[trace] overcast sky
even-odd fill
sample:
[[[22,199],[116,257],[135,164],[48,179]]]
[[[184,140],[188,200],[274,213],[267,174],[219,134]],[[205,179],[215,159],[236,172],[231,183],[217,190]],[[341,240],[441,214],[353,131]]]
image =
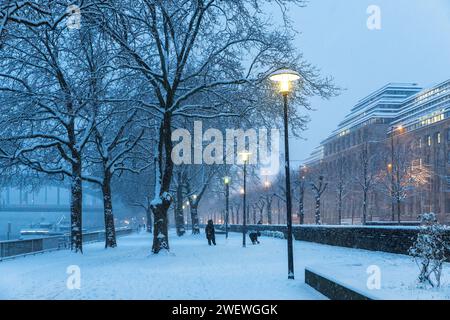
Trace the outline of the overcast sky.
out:
[[[295,27],[300,33],[297,38],[296,45],[304,54],[306,59],[322,69],[322,74],[334,76],[337,85],[346,89],[340,96],[329,101],[313,100],[316,111],[310,114],[312,120],[307,131],[304,135],[307,141],[292,140],[291,155],[295,165],[300,164],[299,160],[305,159],[318,144],[332,132],[356,102],[370,93],[390,82],[412,82],[427,87],[441,82],[450,78],[450,0],[311,0],[306,8],[295,8],[289,11],[295,23]],[[366,12],[369,5],[378,5],[381,10],[381,30],[369,30],[366,23],[369,16]]]

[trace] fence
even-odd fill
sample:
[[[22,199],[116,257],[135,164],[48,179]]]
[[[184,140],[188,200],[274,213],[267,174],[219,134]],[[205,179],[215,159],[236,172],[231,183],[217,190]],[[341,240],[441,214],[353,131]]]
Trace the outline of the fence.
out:
[[[63,236],[57,236],[26,240],[20,240],[4,241],[0,242],[0,261],[10,258],[27,255],[57,250],[66,249],[70,247],[70,238],[68,234]],[[95,231],[93,232],[88,232],[83,234],[83,243],[100,242],[105,240],[105,231]],[[131,234],[133,231],[131,228],[125,227],[116,229],[116,236],[122,236]]]

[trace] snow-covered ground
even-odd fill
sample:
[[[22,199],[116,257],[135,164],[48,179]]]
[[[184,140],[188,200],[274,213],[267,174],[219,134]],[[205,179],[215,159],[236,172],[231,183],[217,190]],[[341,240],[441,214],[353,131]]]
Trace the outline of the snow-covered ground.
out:
[[[0,262],[0,299],[229,299],[248,299],[252,300],[271,299],[325,299],[322,295],[304,284],[304,267],[309,267],[361,291],[369,292],[374,297],[388,299],[450,299],[450,266],[446,264],[444,270],[443,288],[439,289],[428,289],[418,290],[415,283],[418,271],[414,262],[407,256],[299,242],[294,242],[296,275],[296,281],[287,281],[286,252],[286,240],[262,237],[260,245],[241,248],[241,234],[231,234],[227,242],[223,235],[217,235],[217,247],[209,247],[203,234],[199,236],[187,235],[183,238],[171,237],[171,254],[150,255],[151,238],[146,233],[120,238],[118,249],[104,251],[102,243],[86,245],[83,256],[64,251],[50,253]],[[66,270],[69,265],[79,265],[81,272],[81,290],[69,290],[66,285],[67,277]],[[367,268],[373,265],[379,266],[381,273],[381,290],[367,290]]]
[[[194,299],[324,299],[324,297],[304,283],[302,271],[296,281],[287,281],[286,252],[285,241],[268,238],[263,240],[260,246],[241,247],[242,236],[238,234],[231,234],[227,242],[223,235],[217,235],[217,247],[208,247],[204,234],[197,236],[188,235],[178,239],[174,233],[171,237],[171,254],[164,253],[157,255],[150,254],[151,240],[149,234],[140,234],[119,238],[118,248],[105,250],[102,243],[86,245],[84,256],[77,255],[68,251],[55,252],[0,262],[0,299]],[[66,284],[67,279],[66,268],[71,265],[79,265],[81,273],[81,290],[68,290]]]

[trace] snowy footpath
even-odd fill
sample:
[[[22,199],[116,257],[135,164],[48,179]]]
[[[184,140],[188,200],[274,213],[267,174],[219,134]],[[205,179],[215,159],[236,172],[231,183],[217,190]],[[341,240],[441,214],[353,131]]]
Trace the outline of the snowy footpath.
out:
[[[324,299],[324,297],[304,283],[302,271],[296,281],[287,281],[286,252],[285,241],[265,237],[260,246],[241,247],[242,235],[232,233],[227,241],[223,235],[217,235],[217,247],[209,247],[203,233],[198,236],[187,235],[181,238],[171,233],[171,253],[151,254],[151,235],[143,234],[118,238],[118,248],[105,250],[102,243],[85,245],[84,255],[77,255],[68,251],[55,252],[0,262],[0,299],[187,299]],[[66,284],[68,277],[67,268],[72,265],[79,266],[81,274],[81,289],[69,290]]]
[[[54,252],[0,262],[0,299],[217,299],[258,300],[271,299],[296,300],[326,298],[304,283],[304,270],[306,266],[359,290],[381,299],[450,299],[450,268],[447,263],[444,269],[443,288],[416,290],[417,265],[407,256],[299,242],[294,241],[296,281],[287,280],[286,240],[263,237],[260,245],[241,248],[242,235],[232,233],[227,241],[223,235],[217,235],[217,247],[209,247],[203,234],[199,236],[186,235],[180,239],[171,233],[171,253],[150,254],[151,238],[146,233],[119,238],[119,248],[105,250],[102,243],[85,245],[85,255],[77,255],[68,251]],[[370,266],[379,266],[381,290],[367,290],[367,281],[371,275],[366,272]],[[80,271],[80,289],[69,290],[67,286],[68,266],[78,266]]]

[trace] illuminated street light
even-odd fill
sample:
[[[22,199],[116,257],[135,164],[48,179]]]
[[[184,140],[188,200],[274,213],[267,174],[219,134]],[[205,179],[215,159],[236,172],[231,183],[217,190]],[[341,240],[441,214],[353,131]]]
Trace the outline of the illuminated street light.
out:
[[[284,95],[285,95],[289,94],[292,90],[292,83],[299,80],[301,75],[297,72],[292,70],[286,69],[281,69],[271,74],[269,78],[270,80],[279,84],[279,92]]]
[[[293,248],[292,233],[292,207],[291,190],[290,175],[289,152],[289,147],[288,134],[289,130],[288,125],[288,94],[293,90],[293,82],[297,81],[301,78],[299,73],[295,71],[287,69],[281,69],[271,74],[269,78],[270,80],[279,84],[279,92],[283,95],[284,109],[284,132],[285,154],[286,195],[287,217],[287,232],[288,266],[288,279],[295,279],[294,272]]]

